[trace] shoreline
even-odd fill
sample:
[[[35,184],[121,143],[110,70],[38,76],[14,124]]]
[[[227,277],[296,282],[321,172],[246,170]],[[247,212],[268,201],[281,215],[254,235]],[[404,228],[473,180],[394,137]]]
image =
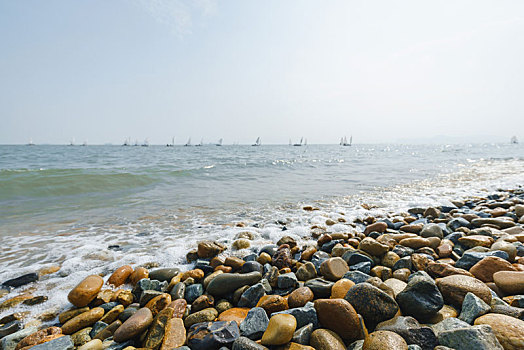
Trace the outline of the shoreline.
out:
[[[273,327],[294,329],[285,334],[297,335],[295,331],[310,323],[314,325],[302,331],[310,334],[315,327],[314,340],[317,348],[327,341],[332,346],[347,346],[356,341],[354,349],[358,349],[364,337],[369,344],[377,337],[383,342],[393,341],[403,348],[411,333],[427,332],[432,344],[442,343],[451,344],[464,332],[480,332],[477,341],[503,344],[510,338],[498,325],[514,320],[520,333],[516,339],[524,343],[524,297],[508,298],[508,288],[524,295],[524,220],[522,215],[524,196],[522,187],[485,197],[462,200],[447,199],[456,206],[416,208],[388,217],[357,218],[349,222],[342,216],[311,225],[303,240],[286,235],[286,222],[280,222],[281,234],[267,237],[273,244],[262,247],[252,246],[252,232],[240,232],[230,246],[208,240],[187,254],[188,260],[196,265],[185,273],[165,266],[125,267],[104,273],[104,278],[94,277],[68,296],[79,307],[92,306],[77,320],[83,327],[78,329],[56,322],[57,316],[67,304],[66,299],[61,309],[41,314],[25,324],[20,314],[11,317],[13,334],[23,332],[16,327],[44,327],[48,343],[73,341],[67,336],[57,338],[56,334],[81,332],[109,314],[116,314],[115,319],[108,323],[107,336],[121,327],[117,319],[131,308],[129,302],[140,302],[148,321],[140,330],[147,339],[137,342],[137,334],[123,342],[109,344],[110,337],[103,337],[108,348],[117,349],[122,344],[134,344],[139,347],[156,333],[156,341],[168,341],[172,334],[187,333],[187,340],[193,349],[202,348],[197,339],[213,342],[226,330],[237,337],[221,345],[243,349],[256,348],[245,337],[237,338],[246,334],[268,346],[289,344],[291,338],[280,344]],[[45,301],[46,296],[34,294],[3,300],[3,308],[24,303],[37,305]],[[457,319],[476,312],[468,327],[460,323],[449,325],[427,327],[423,325],[439,317]],[[127,292],[108,288],[105,282],[118,275],[123,283],[132,278],[136,286],[126,285]],[[353,323],[352,330],[342,329],[324,316],[331,314]],[[491,328],[471,326],[475,319],[481,319],[479,308],[490,317],[483,318]],[[370,299],[384,301],[373,313],[366,309]],[[216,323],[191,328],[192,321],[185,323],[188,318]],[[39,277],[32,275],[7,284],[30,283]],[[493,264],[500,268],[501,281],[490,282],[493,278]],[[269,330],[258,329],[255,336],[245,329],[261,323]],[[226,295],[231,311],[222,309],[219,302]],[[161,282],[137,282],[140,277],[156,278]],[[302,211],[315,213],[315,207],[303,206]],[[415,318],[392,318],[400,311],[404,316],[409,315]],[[126,329],[126,322],[117,334],[117,340]],[[193,306],[191,315],[186,307],[182,300]],[[373,332],[377,327],[394,333]],[[517,282],[515,288],[507,284],[507,279]],[[462,310],[466,294],[468,310]],[[212,283],[210,276],[223,275]],[[49,330],[51,323],[62,328]],[[86,300],[75,301],[75,294]],[[289,297],[297,308],[290,308]],[[179,318],[184,321],[173,321],[167,326],[169,320]],[[290,316],[276,316],[278,311]],[[60,272],[50,268],[51,275]],[[491,277],[485,277],[486,271],[491,271]],[[448,277],[461,276],[459,281]],[[428,344],[418,344],[425,350]],[[379,319],[373,315],[384,313]],[[368,298],[359,297],[363,292]]]

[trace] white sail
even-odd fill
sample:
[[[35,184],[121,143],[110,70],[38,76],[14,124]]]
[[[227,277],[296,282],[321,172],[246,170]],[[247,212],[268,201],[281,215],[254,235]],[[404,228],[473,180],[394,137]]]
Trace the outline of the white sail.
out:
[[[185,145],[183,146],[191,146],[191,137],[189,137],[189,138]]]
[[[251,145],[254,146],[259,146],[261,145],[261,141],[260,137],[257,137],[255,144]]]
[[[218,141],[217,146],[222,146],[223,140],[221,137]]]

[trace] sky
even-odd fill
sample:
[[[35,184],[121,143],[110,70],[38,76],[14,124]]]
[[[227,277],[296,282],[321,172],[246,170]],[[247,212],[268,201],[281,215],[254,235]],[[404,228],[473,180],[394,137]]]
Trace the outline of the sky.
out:
[[[26,0],[22,1],[0,0],[0,144],[35,143],[66,144],[73,138],[79,143],[87,140],[89,144],[122,143],[126,138],[158,144],[186,142],[189,136],[195,141],[214,142],[223,137],[225,143],[252,143],[259,135],[265,143],[287,143],[305,137],[309,143],[337,143],[342,136],[352,136],[355,143],[439,140],[506,142],[514,134],[524,141],[524,0],[377,1],[185,0],[118,0],[108,1]]]

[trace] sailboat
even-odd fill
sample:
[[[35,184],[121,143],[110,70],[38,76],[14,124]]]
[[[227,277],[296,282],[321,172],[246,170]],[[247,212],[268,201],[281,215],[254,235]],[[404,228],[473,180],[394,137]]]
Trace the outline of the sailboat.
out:
[[[341,137],[340,145],[343,146],[351,146],[352,144],[352,136],[350,136],[350,141],[348,144],[347,139],[345,135],[342,139]]]
[[[512,136],[514,137],[511,137],[510,142],[512,144],[518,144],[518,141],[516,136]]]
[[[75,138],[72,138],[70,142],[69,146],[74,146]]]
[[[30,146],[34,146],[35,144],[33,142],[32,138],[30,138],[29,143],[26,145]]]
[[[215,145],[218,146],[222,146],[223,139],[221,138],[217,141],[219,142]]]
[[[129,138],[127,138],[123,141],[125,142],[121,145],[124,146],[128,146],[130,145],[130,141]]]
[[[87,140],[85,140],[82,145],[83,146],[87,146]]]
[[[191,137],[189,137],[189,138],[185,145],[183,146],[191,146]]]
[[[147,138],[143,141],[145,142],[140,146],[144,147],[148,147],[149,146],[149,142]]]
[[[261,146],[261,141],[260,137],[257,137],[257,138],[254,144],[251,145],[253,146]]]
[[[173,136],[171,144],[168,144],[165,146],[169,147],[173,147],[174,145],[175,136],[174,138]]]
[[[203,146],[203,138],[201,138],[201,140],[199,144],[195,145],[196,146]]]
[[[302,146],[303,140],[303,136],[300,140],[300,142],[298,143],[293,144],[293,146]]]
[[[135,146],[139,146],[138,140],[136,138],[134,145]]]

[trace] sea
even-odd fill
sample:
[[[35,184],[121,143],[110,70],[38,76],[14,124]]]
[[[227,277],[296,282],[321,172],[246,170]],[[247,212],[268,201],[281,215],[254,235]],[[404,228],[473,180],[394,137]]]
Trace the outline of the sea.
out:
[[[452,200],[473,196],[484,196],[502,189],[518,188],[524,186],[524,145],[504,144],[445,144],[439,145],[357,144],[347,147],[336,145],[310,145],[298,147],[285,145],[264,145],[256,147],[248,145],[205,145],[200,147],[132,146],[0,145],[0,282],[51,266],[60,266],[59,272],[44,276],[36,284],[18,288],[0,298],[0,302],[23,292],[49,296],[49,301],[34,307],[20,306],[0,312],[0,317],[14,311],[30,311],[33,318],[39,313],[60,311],[69,306],[66,298],[68,291],[89,274],[107,274],[124,264],[190,268],[184,257],[200,240],[209,239],[231,244],[238,232],[249,231],[255,236],[251,249],[274,241],[286,234],[308,243],[311,225],[324,225],[327,218],[348,222],[371,215],[393,215],[411,207],[450,205]],[[347,231],[347,225],[338,224],[328,227],[332,231]],[[314,211],[302,210],[306,206],[315,207]]]

